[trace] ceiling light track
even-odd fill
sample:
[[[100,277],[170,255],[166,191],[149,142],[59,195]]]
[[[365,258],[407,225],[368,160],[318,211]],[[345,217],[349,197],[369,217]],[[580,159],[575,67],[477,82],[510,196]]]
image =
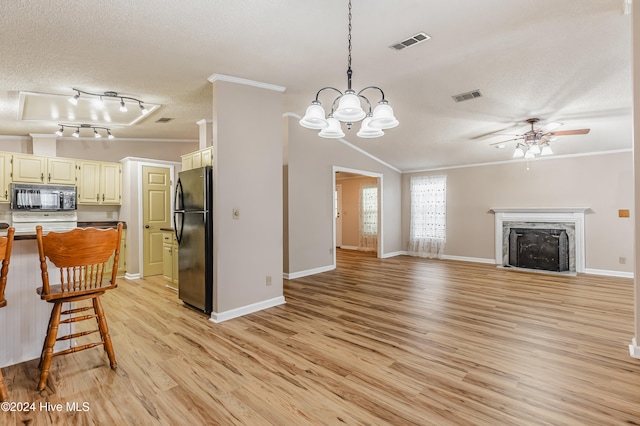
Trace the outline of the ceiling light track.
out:
[[[65,128],[74,128],[75,130],[72,134],[73,137],[80,138],[80,129],[93,129],[93,137],[97,139],[104,137],[98,130],[106,131],[106,137],[109,139],[113,139],[115,138],[111,132],[111,129],[106,127],[101,126],[97,126],[86,124],[74,125],[62,124],[58,124],[59,128],[55,133],[58,136],[63,136]]]
[[[68,100],[69,102],[76,106],[81,95],[85,95],[92,96],[98,98],[102,103],[104,100],[104,98],[120,99],[120,111],[125,112],[127,111],[127,107],[125,103],[125,100],[137,103],[140,109],[142,114],[145,115],[149,112],[144,105],[144,101],[139,99],[127,96],[123,96],[114,91],[107,91],[100,93],[96,93],[85,91],[79,89],[73,88],[72,90],[76,92],[76,94]]]
[[[381,89],[376,86],[368,86],[356,93],[352,88],[351,50],[352,52],[351,35],[352,25],[351,0],[348,1],[348,51],[347,74],[347,89],[343,92],[333,87],[325,87],[319,90],[311,104],[307,109],[304,116],[300,121],[301,126],[312,129],[320,130],[319,136],[326,138],[339,138],[345,136],[340,122],[346,123],[347,129],[351,129],[354,122],[362,120],[361,129],[357,132],[357,136],[365,138],[376,138],[384,135],[383,129],[389,129],[395,127],[399,124]],[[332,101],[331,112],[327,115],[319,100],[319,95],[326,90],[336,91],[339,95]],[[373,111],[369,99],[363,95],[363,92],[370,89],[380,91],[381,99]],[[366,101],[367,111],[362,108],[361,100]]]

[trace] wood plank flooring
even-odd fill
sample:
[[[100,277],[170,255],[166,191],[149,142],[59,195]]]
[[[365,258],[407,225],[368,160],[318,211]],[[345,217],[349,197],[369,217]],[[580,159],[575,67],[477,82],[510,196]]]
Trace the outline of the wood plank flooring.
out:
[[[286,304],[219,324],[208,322],[207,317],[183,306],[159,277],[119,282],[119,288],[102,297],[118,361],[118,370],[110,370],[106,354],[99,348],[54,359],[47,389],[37,393],[37,360],[3,369],[12,400],[37,404],[34,412],[0,413],[0,424],[69,425],[414,425],[595,425],[640,424],[640,361],[629,357],[628,346],[633,335],[633,282],[629,279],[581,275],[576,277],[514,271],[483,264],[398,257],[380,260],[366,253],[339,250],[337,270],[285,282]],[[64,405],[58,413],[41,407],[45,402]],[[77,402],[78,411],[68,411],[66,404]]]

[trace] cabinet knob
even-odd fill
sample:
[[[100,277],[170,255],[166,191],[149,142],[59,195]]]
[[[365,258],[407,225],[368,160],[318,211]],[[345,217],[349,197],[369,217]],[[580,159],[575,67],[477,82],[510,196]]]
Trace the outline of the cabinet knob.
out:
[[[48,176],[48,181],[51,182],[51,173],[49,173]]]
[[[44,173],[41,173],[41,181],[44,182]]]

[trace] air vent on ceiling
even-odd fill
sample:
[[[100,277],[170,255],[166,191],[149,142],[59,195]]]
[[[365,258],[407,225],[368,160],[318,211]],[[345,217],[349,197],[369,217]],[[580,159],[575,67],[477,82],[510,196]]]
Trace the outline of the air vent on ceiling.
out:
[[[473,91],[467,92],[452,96],[455,102],[459,102],[466,101],[468,100],[477,98],[482,96],[481,92],[479,90],[475,90]]]
[[[423,32],[417,34],[397,43],[396,43],[389,47],[396,50],[401,50],[415,45],[430,39],[432,37],[427,34]]]
[[[155,121],[157,123],[166,123],[172,120],[173,120],[173,118],[169,118],[163,117]]]

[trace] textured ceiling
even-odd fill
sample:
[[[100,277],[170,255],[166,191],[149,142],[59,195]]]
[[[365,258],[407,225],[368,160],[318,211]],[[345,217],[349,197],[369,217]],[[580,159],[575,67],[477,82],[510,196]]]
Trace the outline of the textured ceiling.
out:
[[[533,117],[565,123],[561,130],[591,128],[589,135],[563,137],[552,145],[557,155],[631,148],[631,16],[623,14],[624,0],[393,0],[353,0],[353,85],[356,90],[372,84],[382,87],[401,124],[376,140],[355,137],[356,125],[344,139],[403,171],[510,160],[513,146],[498,150],[490,144],[528,130],[525,119]],[[302,115],[318,89],[329,85],[346,89],[347,29],[347,0],[304,1],[296,0],[265,0],[223,1],[116,0],[102,2],[12,0],[0,4],[0,135],[23,135],[55,132],[57,123],[18,120],[20,91],[73,95],[73,88],[95,92],[112,91],[163,106],[131,126],[112,129],[119,137],[198,140],[197,121],[212,115],[211,85],[206,79],[216,73],[284,86],[284,111]],[[397,53],[388,46],[424,30],[433,39]],[[479,89],[483,97],[460,103],[453,102],[452,95]],[[174,118],[169,123],[155,123],[161,117]]]

